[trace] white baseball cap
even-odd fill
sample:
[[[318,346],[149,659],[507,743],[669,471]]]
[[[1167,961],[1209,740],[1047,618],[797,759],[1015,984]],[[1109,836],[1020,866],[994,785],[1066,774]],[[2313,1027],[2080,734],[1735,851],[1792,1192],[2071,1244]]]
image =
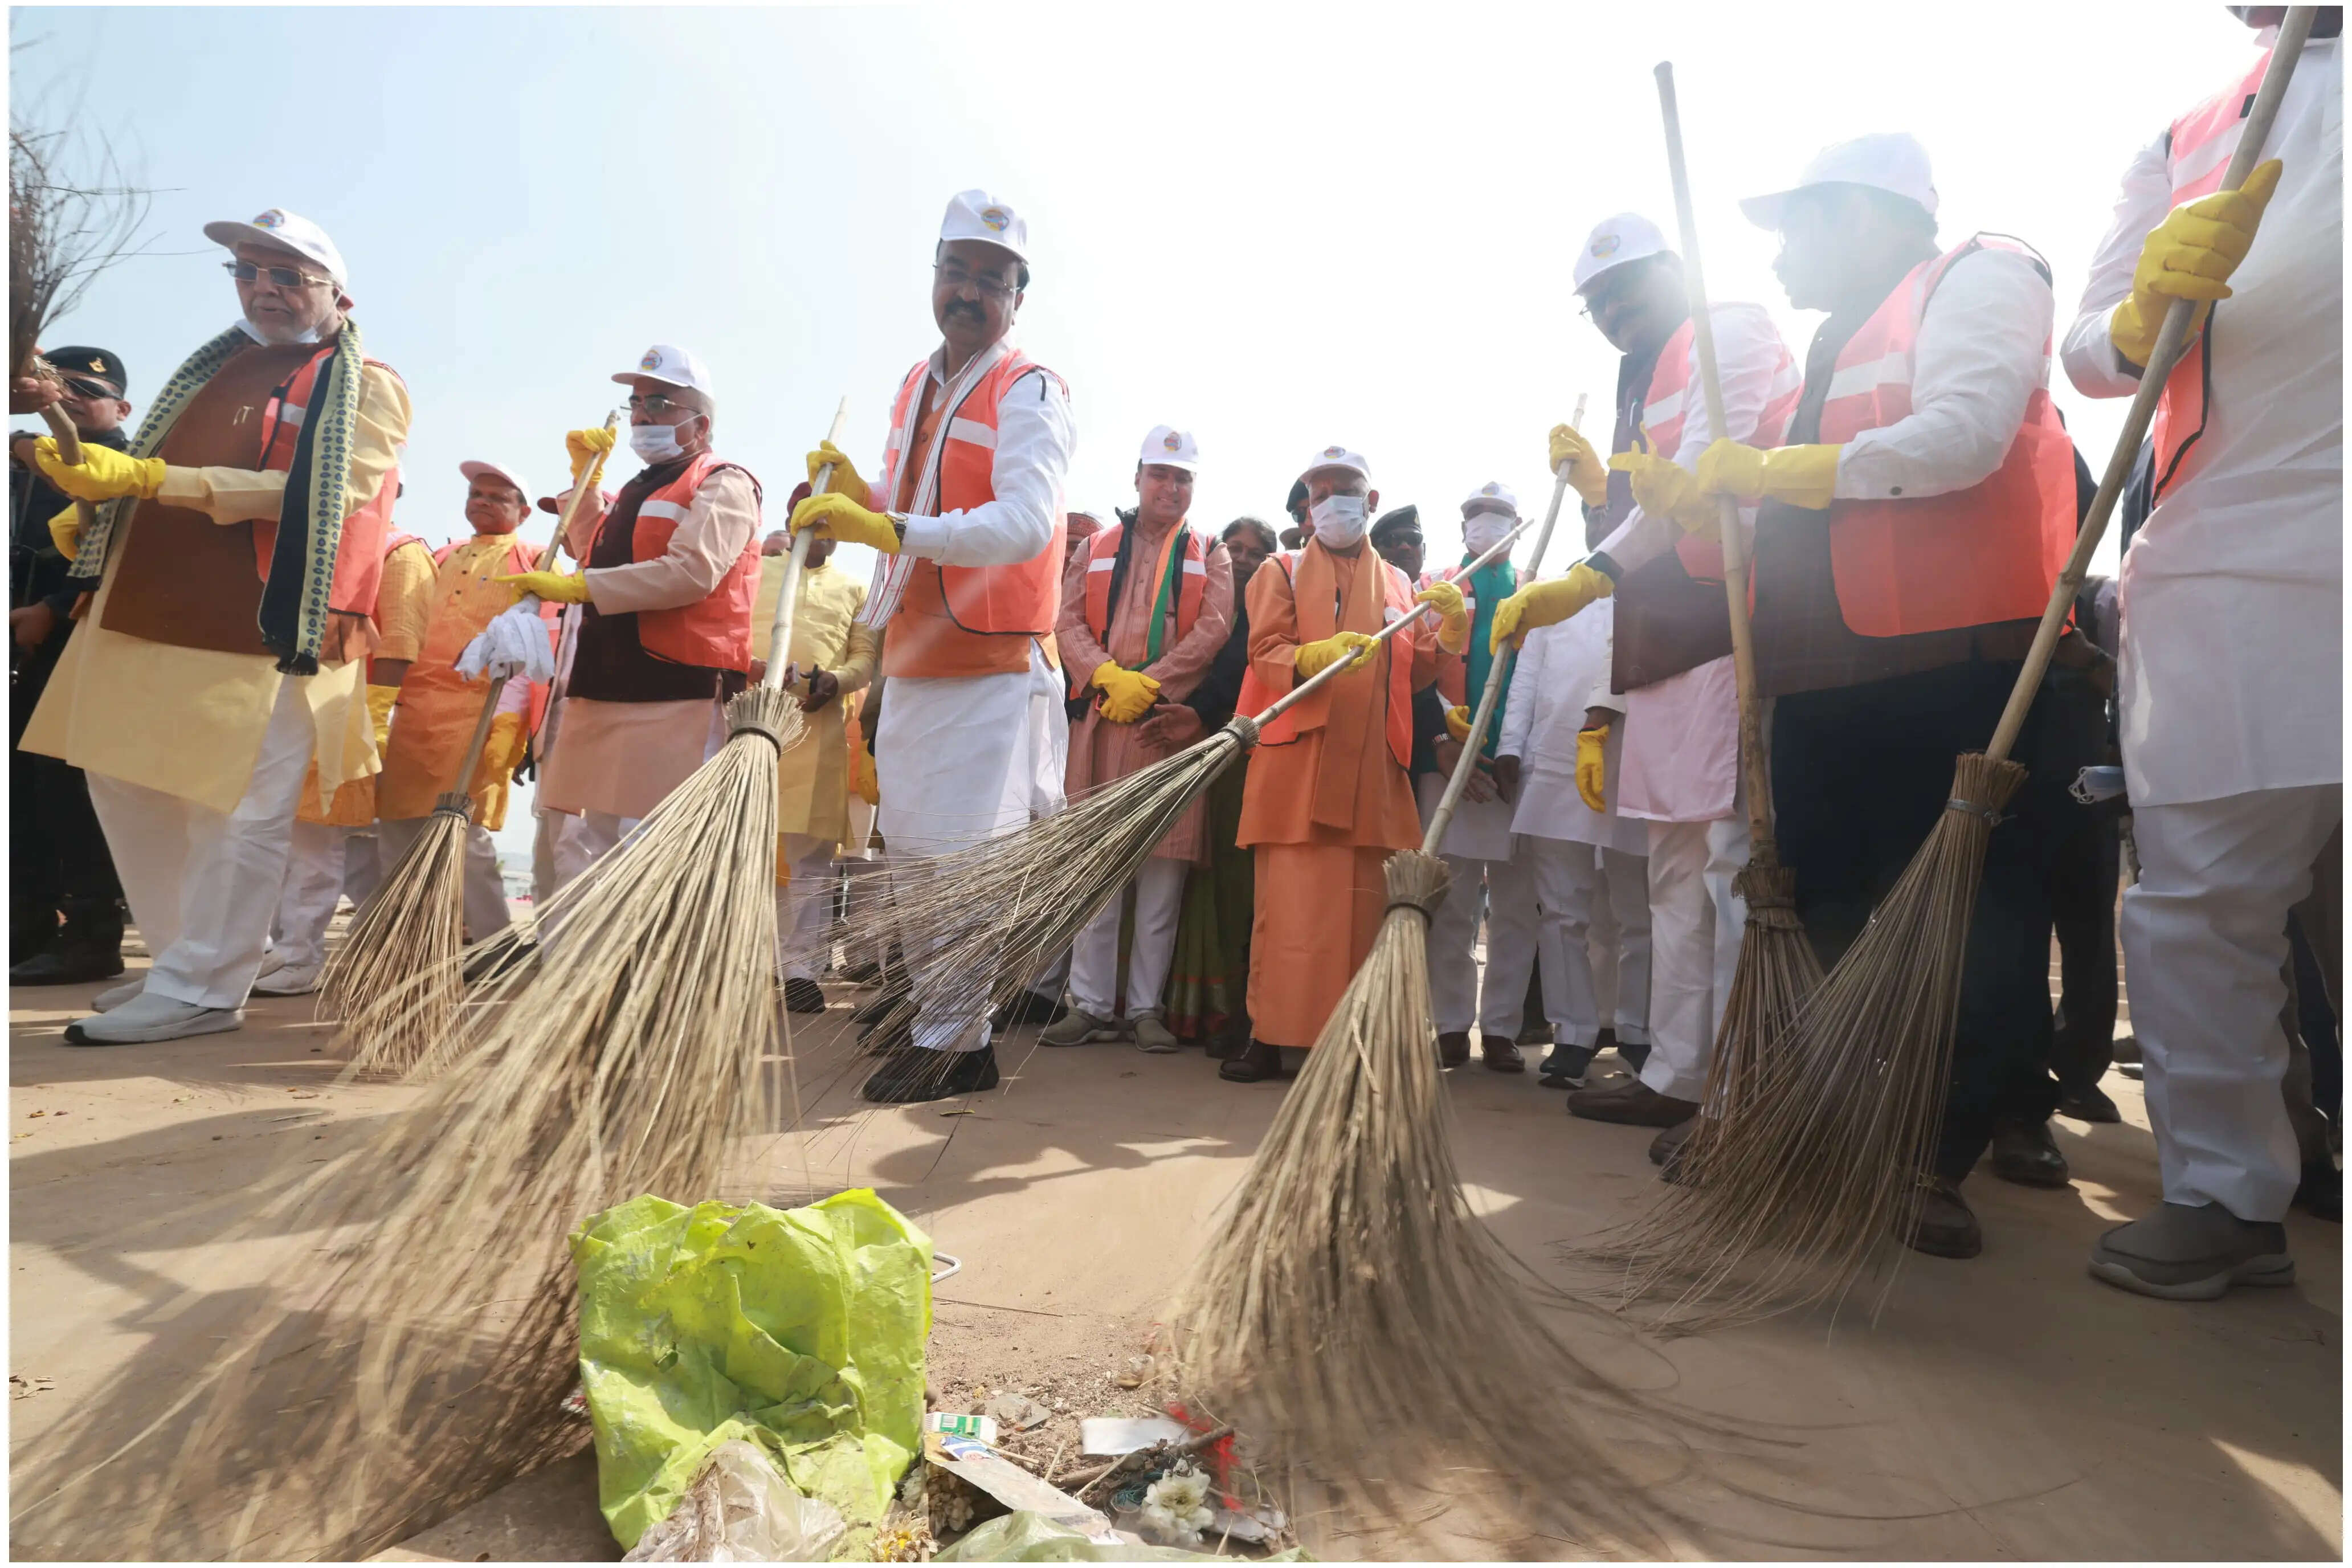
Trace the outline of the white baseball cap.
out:
[[[974,189],[959,193],[948,203],[940,235],[940,241],[978,240],[1003,248],[1024,262],[1029,260],[1025,221],[1009,205],[984,191]]]
[[[635,369],[613,375],[612,380],[627,385],[640,380],[650,380],[666,384],[693,389],[709,395],[713,395],[709,377],[700,360],[688,351],[673,345],[656,343],[643,353]]]
[[[1579,252],[1573,268],[1574,291],[1581,295],[1599,276],[1625,263],[1669,251],[1664,234],[1654,222],[1638,214],[1628,212],[1612,216],[1596,226]]]
[[[499,479],[510,485],[528,500],[533,494],[528,481],[510,467],[489,461],[475,459],[461,462],[458,466],[461,476],[469,481],[487,476]]]
[[[1144,439],[1139,457],[1139,463],[1164,465],[1197,473],[1200,464],[1195,440],[1191,433],[1162,425],[1155,426]]]
[[[1477,510],[1500,509],[1514,516],[1517,515],[1517,505],[1515,492],[1498,481],[1488,481],[1462,503],[1462,512],[1465,519]]]
[[[1334,468],[1349,469],[1370,480],[1369,463],[1362,456],[1336,444],[1326,447],[1301,471],[1300,479],[1319,471]]]
[[[1760,228],[1778,230],[1788,197],[1806,188],[1836,184],[1861,185],[1885,191],[1917,204],[1932,218],[1937,212],[1938,201],[1927,151],[1916,138],[1905,132],[1865,135],[1825,148],[1808,163],[1794,187],[1776,193],[1744,199],[1739,203],[1743,214]]]
[[[208,223],[202,229],[206,237],[232,250],[240,243],[255,243],[291,251],[316,263],[341,289],[350,281],[343,259],[331,238],[314,222],[284,209],[272,207],[246,222],[224,220]]]

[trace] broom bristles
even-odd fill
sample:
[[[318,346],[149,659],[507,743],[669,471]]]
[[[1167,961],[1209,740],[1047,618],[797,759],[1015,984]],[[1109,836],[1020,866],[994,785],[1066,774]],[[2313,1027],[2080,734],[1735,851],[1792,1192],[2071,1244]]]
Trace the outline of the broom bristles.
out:
[[[787,694],[754,689],[730,708],[738,732],[621,847],[550,905],[562,919],[531,974],[515,969],[488,981],[463,1016],[449,1072],[366,1143],[320,1170],[287,1202],[238,1228],[247,1238],[300,1233],[341,1244],[301,1252],[276,1293],[175,1399],[135,1367],[110,1392],[118,1405],[162,1412],[127,1444],[113,1432],[68,1422],[18,1473],[35,1520],[121,1518],[118,1555],[244,1555],[266,1534],[272,1555],[365,1556],[587,1441],[584,1428],[559,1406],[577,1375],[572,1270],[566,1233],[586,1215],[647,1192],[689,1203],[725,1195],[730,1143],[772,1123],[780,1040],[772,976],[778,747],[767,736],[796,732],[797,705]]]
[[[436,1044],[452,1038],[462,993],[463,881],[470,815],[436,806],[401,860],[358,916],[320,977],[320,1014],[344,1020],[339,1037],[354,1074],[402,1074],[419,1065]]]
[[[1696,1131],[1685,1149],[1685,1176],[1620,1237],[1582,1249],[1625,1262],[1627,1299],[1666,1298],[1663,1321],[1692,1332],[1844,1297],[1914,1211],[1942,1121],[1969,923],[1993,821],[2025,778],[2022,767],[1972,753],[1959,759],[1950,799],[1927,841],[1854,942],[1777,1035],[1759,1029],[1765,1047],[1738,1063],[1717,1121]],[[1801,961],[1784,950],[1775,966],[1783,985],[1801,969]],[[1760,1013],[1766,988],[1760,980],[1751,999]]]

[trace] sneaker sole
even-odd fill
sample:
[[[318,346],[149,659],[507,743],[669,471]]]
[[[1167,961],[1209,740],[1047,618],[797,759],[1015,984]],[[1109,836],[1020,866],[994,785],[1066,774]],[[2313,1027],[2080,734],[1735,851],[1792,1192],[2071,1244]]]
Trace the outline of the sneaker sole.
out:
[[[1066,1048],[1097,1043],[1115,1043],[1125,1037],[1118,1030],[1093,1030],[1079,1037],[1064,1040],[1045,1038],[1042,1034],[1037,1042],[1040,1046],[1052,1048]]]
[[[257,984],[252,987],[252,994],[264,997],[296,997],[316,994],[320,987],[320,982],[315,981],[298,989],[281,989]]]
[[[2296,1279],[2293,1258],[2282,1255],[2264,1255],[2246,1261],[2213,1276],[2190,1281],[2164,1282],[2144,1279],[2124,1264],[2095,1258],[2087,1265],[2091,1277],[2133,1293],[2170,1300],[2213,1300],[2226,1294],[2232,1285],[2264,1287],[2292,1286]]]
[[[90,1047],[147,1043],[156,1043],[242,1029],[242,1018],[232,1014],[224,1019],[194,1021],[185,1026],[160,1026],[121,1038],[93,1038],[84,1033],[79,1024],[69,1025],[64,1034],[65,1044]]]

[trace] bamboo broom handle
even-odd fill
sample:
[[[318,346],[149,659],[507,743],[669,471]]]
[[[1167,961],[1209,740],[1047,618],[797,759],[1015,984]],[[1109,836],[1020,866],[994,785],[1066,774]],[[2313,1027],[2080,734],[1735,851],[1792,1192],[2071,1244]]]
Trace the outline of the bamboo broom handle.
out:
[[[1751,564],[1739,527],[1739,502],[1727,495],[1720,500],[1719,522],[1738,709],[1739,760],[1745,780],[1752,858],[1775,858],[1770,796],[1748,601]],[[1727,437],[1724,401],[1682,138],[1672,62],[1661,62],[1655,68],[1702,386],[1711,433],[1717,439]]]
[[[41,405],[40,413],[57,442],[60,460],[68,465],[79,465],[82,460],[81,444],[75,426],[54,401]],[[96,520],[96,506],[89,501],[76,500],[77,526],[85,531],[93,527]],[[56,371],[37,357],[33,362],[37,373],[57,380]]]
[[[1516,656],[1516,647],[1505,647],[1494,655],[1462,752],[1443,793],[1422,845],[1423,855],[1436,856],[1480,754],[1488,725],[1498,704],[1507,676]],[[1529,563],[1530,579],[1539,571],[1568,490],[1570,465],[1563,463],[1555,473],[1555,489],[1536,541]],[[1580,394],[1570,424],[1580,430],[1588,398]]]
[[[798,589],[814,534],[803,529],[793,537],[772,621],[767,665],[761,682],[762,688],[772,690],[783,688],[789,665],[791,637],[796,615]],[[828,463],[821,466],[810,487],[812,496],[828,492],[835,465]],[[845,421],[846,395],[840,402],[826,441],[837,447]]]
[[[2178,299],[2170,302],[2100,486],[2050,600],[1986,755],[1994,762],[2005,760],[2017,740],[2084,574],[2128,478],[2167,381],[2187,346],[2196,303]],[[2220,189],[2237,190],[2258,163],[2284,95],[2313,25],[2316,7],[2297,5],[2287,10],[2272,58]]]
[[[450,802],[450,808],[471,814],[470,784],[492,727],[508,677],[500,676],[491,679],[474,731],[449,789],[436,803],[436,810]],[[554,534],[536,563],[537,571],[551,570],[559,551],[587,497],[598,489],[608,453],[599,452],[573,489],[572,500],[561,514]],[[609,413],[604,428],[616,433],[624,412],[617,408]]]

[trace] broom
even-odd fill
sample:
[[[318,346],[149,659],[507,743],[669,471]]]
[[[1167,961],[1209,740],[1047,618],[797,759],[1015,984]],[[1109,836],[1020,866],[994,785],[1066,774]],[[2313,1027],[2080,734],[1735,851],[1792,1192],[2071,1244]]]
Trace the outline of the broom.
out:
[[[353,1071],[401,1073],[418,1066],[433,1041],[448,1039],[462,998],[463,887],[466,844],[473,820],[473,803],[467,787],[478,764],[509,678],[490,679],[476,727],[447,792],[438,796],[421,833],[357,919],[321,977],[320,1012],[347,1019],[342,1033]],[[536,569],[549,571],[585,499],[600,484],[606,455],[600,452],[580,480]],[[622,414],[616,409],[605,421],[606,431],[616,431]]]
[[[1630,1415],[1633,1405],[1565,1347],[1537,1317],[1513,1258],[1470,1210],[1456,1171],[1436,1056],[1426,959],[1429,917],[1445,894],[1448,870],[1437,853],[1479,753],[1511,660],[1507,649],[1492,664],[1465,743],[1418,851],[1400,851],[1385,866],[1390,905],[1370,954],[1332,1013],[1181,1298],[1182,1370],[1191,1385],[1245,1406],[1261,1438],[1325,1474],[1381,1487],[1469,1455],[1543,1454],[1549,1505],[1570,1504],[1584,1525],[1640,1529],[1643,1510],[1609,1450],[1590,1434],[1585,1419],[1597,1402]],[[1540,562],[1569,484],[1562,469],[1534,553]]]
[[[2084,575],[2127,479],[2166,382],[2185,347],[2197,306],[2172,301],[2098,491],[2056,584],[2006,707],[1986,752],[1960,756],[1948,800],[1927,840],[1852,947],[1752,1068],[1704,1146],[1702,1181],[1675,1189],[1641,1230],[1649,1250],[1635,1260],[1632,1294],[1674,1290],[1673,1318],[1684,1327],[1705,1327],[1844,1296],[1895,1223],[1907,1220],[1942,1121],[1971,910],[1992,826],[2026,775],[2010,758]],[[2258,160],[2309,28],[2314,7],[2291,8],[2221,188],[2238,189]],[[1671,126],[1671,80],[1662,73]]]
[[[325,1240],[289,1267],[271,1308],[251,1315],[212,1364],[182,1388],[152,1396],[162,1407],[128,1443],[69,1425],[42,1455],[32,1513],[116,1514],[131,1521],[126,1555],[216,1555],[364,1556],[583,1444],[587,1432],[561,1405],[577,1379],[573,1273],[564,1229],[582,1217],[649,1191],[694,1200],[721,1194],[730,1144],[773,1125],[775,1061],[793,1071],[780,1037],[772,977],[778,753],[801,732],[782,657],[729,708],[731,739],[616,848],[549,902],[562,929],[542,945],[536,973],[503,967],[478,989],[447,1049],[453,1066],[383,1130],[239,1228],[246,1238],[315,1234]],[[775,611],[772,647],[787,650],[808,542],[796,537]],[[520,936],[505,934],[467,952],[496,952]]]

